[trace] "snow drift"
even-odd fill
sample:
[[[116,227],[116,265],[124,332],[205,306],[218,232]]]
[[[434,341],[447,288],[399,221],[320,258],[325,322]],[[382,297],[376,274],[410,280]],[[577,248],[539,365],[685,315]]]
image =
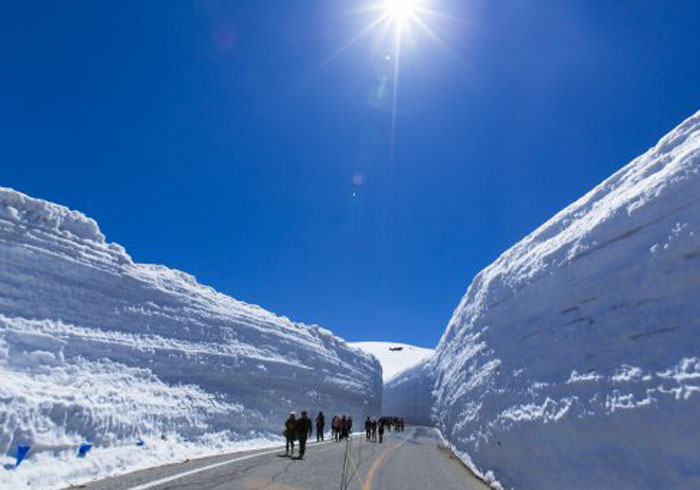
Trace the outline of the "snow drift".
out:
[[[425,393],[422,417],[431,418],[460,455],[488,479],[497,479],[504,487],[524,490],[569,489],[700,489],[700,422],[700,128],[699,112],[664,137],[659,143],[518,243],[476,277],[455,312],[430,363],[396,378],[385,391],[386,403],[411,403],[406,394]]]
[[[159,440],[163,436],[207,445],[213,440],[240,441],[280,433],[283,419],[290,409],[350,413],[359,418],[380,411],[382,390],[381,367],[374,358],[351,348],[328,331],[318,327],[299,324],[234,299],[196,282],[192,276],[160,266],[134,263],[122,247],[106,242],[96,223],[79,212],[0,187],[0,452],[12,451],[19,442],[32,444],[32,455],[57,453],[86,438],[99,447],[133,444],[140,438]]]

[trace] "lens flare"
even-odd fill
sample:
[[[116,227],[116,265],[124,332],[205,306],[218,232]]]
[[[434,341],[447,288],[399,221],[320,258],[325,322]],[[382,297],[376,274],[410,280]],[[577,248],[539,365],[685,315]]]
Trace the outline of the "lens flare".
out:
[[[443,20],[451,16],[434,8],[434,0],[366,0],[365,6],[354,10],[353,14],[360,14],[368,18],[367,24],[354,35],[321,64],[319,68],[331,63],[352,46],[367,36],[372,38],[374,49],[372,55],[375,60],[381,60],[382,72],[378,77],[377,85],[371,89],[368,102],[373,106],[379,108],[390,105],[391,113],[391,153],[393,158],[396,134],[397,112],[399,97],[399,81],[401,74],[401,60],[404,53],[404,45],[411,47],[416,45],[417,35],[421,34],[445,48],[449,47],[433,29],[432,23],[439,19]]]

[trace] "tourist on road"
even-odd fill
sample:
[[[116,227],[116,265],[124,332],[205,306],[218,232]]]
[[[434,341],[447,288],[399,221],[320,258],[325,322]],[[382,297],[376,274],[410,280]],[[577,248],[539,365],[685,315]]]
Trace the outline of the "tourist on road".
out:
[[[312,431],[312,425],[311,421],[308,417],[306,411],[302,411],[301,416],[296,425],[297,431],[297,436],[299,440],[299,454],[298,458],[303,459],[305,453],[307,438],[311,435]]]
[[[384,425],[384,421],[382,418],[379,423],[378,434],[379,432],[379,443],[382,443],[383,441],[383,437],[385,429]]]
[[[348,435],[348,421],[345,415],[342,415],[340,423],[340,429],[341,433],[340,440],[347,439]]]
[[[342,421],[340,417],[336,416],[333,423],[335,435],[335,440],[338,442],[340,440],[341,432]]]
[[[296,419],[295,412],[291,411],[289,416],[285,423],[285,429],[284,433],[286,440],[286,450],[285,455],[293,456],[294,448],[294,441],[296,436],[297,430],[297,423]]]
[[[316,419],[317,441],[318,442],[323,441],[324,439],[324,435],[325,419],[324,415],[322,411],[320,411],[317,416]]]
[[[365,423],[366,439],[368,442],[370,439],[371,433],[371,429],[372,423],[369,416],[366,419]]]

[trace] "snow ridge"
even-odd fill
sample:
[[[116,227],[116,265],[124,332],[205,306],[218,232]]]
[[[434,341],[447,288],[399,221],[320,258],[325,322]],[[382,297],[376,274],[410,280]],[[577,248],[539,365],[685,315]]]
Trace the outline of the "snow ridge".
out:
[[[700,487],[700,457],[695,449],[700,436],[697,414],[700,410],[700,180],[700,111],[681,124],[650,149],[522,240],[476,276],[453,315],[437,349],[436,356],[418,369],[405,372],[385,389],[385,396],[394,396],[392,403],[410,403],[405,393],[424,393],[428,400],[414,405],[425,407],[421,417],[433,419],[446,438],[476,471],[508,488],[533,489],[688,489]]]
[[[193,276],[161,266],[135,263],[121,246],[106,242],[95,221],[76,211],[0,187],[0,449],[2,453],[13,450],[18,443],[31,443],[33,458],[61,457],[62,451],[87,438],[100,449],[133,443],[138,439],[189,441],[200,450],[278,434],[286,413],[302,409],[349,413],[359,418],[380,411],[382,391],[381,368],[375,358],[347,346],[344,341],[321,327],[304,325],[234,299],[198,283]],[[139,461],[121,461],[120,472]],[[49,488],[51,476],[42,475],[40,481]],[[105,468],[88,468],[96,475]],[[31,468],[32,459],[21,467]],[[12,479],[8,486],[22,484]]]

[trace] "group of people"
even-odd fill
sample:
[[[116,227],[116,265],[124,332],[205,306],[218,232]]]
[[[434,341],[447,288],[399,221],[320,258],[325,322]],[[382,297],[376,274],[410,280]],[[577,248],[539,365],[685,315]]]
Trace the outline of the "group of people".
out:
[[[283,431],[286,441],[286,450],[285,455],[293,457],[295,441],[298,441],[299,452],[298,459],[303,459],[305,453],[307,440],[312,436],[313,430],[313,424],[306,411],[302,411],[299,418],[296,417],[296,413],[292,411],[285,422],[285,430]],[[316,425],[317,442],[324,441],[325,417],[321,410],[315,419]],[[335,416],[332,423],[335,424]]]
[[[347,439],[351,436],[352,432],[352,428],[353,422],[352,417],[343,415],[341,416],[334,416],[332,420],[331,427],[331,435],[333,439],[337,442]]]
[[[299,441],[299,451],[298,459],[303,459],[305,453],[307,440],[312,434],[312,423],[308,416],[306,411],[301,411],[301,416],[297,419],[295,412],[291,411],[285,423],[285,429],[283,433],[286,440],[286,450],[285,455],[293,457],[295,441]]]
[[[404,420],[403,418],[395,417],[383,417],[379,420],[383,420],[389,431],[393,430],[397,431],[403,431],[405,427]]]
[[[286,440],[286,449],[285,456],[293,457],[295,442],[298,441],[298,459],[303,459],[305,453],[307,440],[313,435],[313,424],[306,411],[302,411],[300,417],[297,418],[296,413],[292,411],[285,422],[285,428],[283,432]],[[379,438],[379,443],[383,442],[384,430],[404,431],[404,425],[403,418],[393,417],[381,417],[377,419],[366,418],[365,424],[366,436],[367,440],[377,441],[377,434]],[[333,417],[331,421],[331,436],[336,442],[351,438],[353,422],[352,417],[343,415]],[[325,419],[323,412],[319,412],[315,420],[317,442],[324,441]]]
[[[365,422],[366,440],[376,442],[382,443],[385,430],[391,431],[393,426],[395,431],[404,431],[404,422],[402,418],[394,417],[381,417],[378,419],[372,419],[368,416]]]

